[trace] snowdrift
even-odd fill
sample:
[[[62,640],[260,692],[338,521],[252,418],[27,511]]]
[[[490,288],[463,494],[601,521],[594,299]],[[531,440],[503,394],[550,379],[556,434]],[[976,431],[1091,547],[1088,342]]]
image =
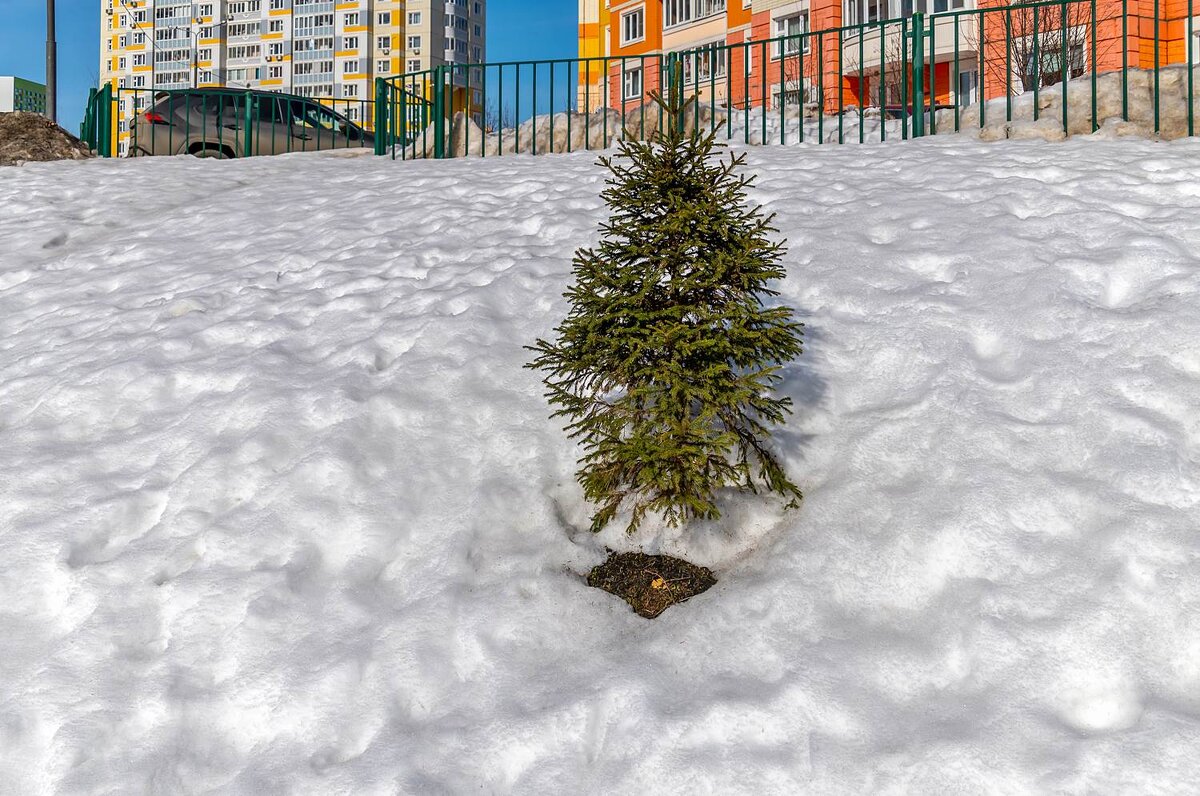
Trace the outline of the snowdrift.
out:
[[[592,155],[394,164],[390,159],[296,155],[222,163],[170,158],[25,165],[0,176],[0,790],[15,793],[999,793],[1184,791],[1200,777],[1200,270],[1200,141],[979,142],[943,137],[898,146],[751,149],[755,199],[774,212],[790,247],[781,297],[807,322],[808,350],[784,382],[798,410],[777,448],[807,497],[800,509],[728,494],[722,522],[645,535],[645,551],[683,555],[718,572],[716,587],[648,622],[580,578],[612,548],[631,548],[618,529],[592,538],[573,472],[576,452],[551,420],[523,347],[562,317],[572,249],[595,241],[603,176]]]

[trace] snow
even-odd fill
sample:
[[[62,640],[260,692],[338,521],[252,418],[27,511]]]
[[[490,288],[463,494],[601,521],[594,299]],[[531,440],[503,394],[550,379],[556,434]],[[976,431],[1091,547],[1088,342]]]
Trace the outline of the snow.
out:
[[[767,498],[727,495],[723,521],[626,540],[619,527],[593,538],[573,472],[576,452],[547,410],[525,346],[562,317],[572,249],[596,241],[603,174],[591,154],[401,163],[382,158],[297,155],[229,162],[159,159],[25,165],[0,171],[0,785],[3,793],[1135,793],[1188,791],[1200,775],[1200,291],[1200,141],[981,141],[942,136],[903,144],[748,149],[755,190],[790,242],[782,297],[807,323],[807,351],[784,382],[798,409],[777,447],[806,500],[791,513]],[[711,590],[649,622],[579,578],[612,548],[642,544],[714,567],[721,581]]]

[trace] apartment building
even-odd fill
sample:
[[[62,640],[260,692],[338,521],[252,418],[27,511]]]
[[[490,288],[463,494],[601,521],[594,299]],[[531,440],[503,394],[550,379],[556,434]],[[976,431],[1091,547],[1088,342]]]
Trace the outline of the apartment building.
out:
[[[116,87],[163,90],[195,87],[244,87],[339,101],[337,107],[368,127],[373,121],[369,109],[375,79],[455,63],[481,62],[485,57],[486,0],[101,0],[100,80]],[[129,121],[137,105],[147,102],[146,96],[124,97],[118,116],[118,148],[126,153]]]
[[[911,69],[902,63],[901,25],[873,25],[886,20],[908,19],[918,11],[932,18],[933,37],[927,36],[925,90],[930,104],[965,104],[1001,96],[1012,86],[1030,82],[1034,38],[1043,46],[1037,71],[1042,84],[1060,82],[1063,71],[1075,78],[1091,70],[1091,5],[1085,2],[1068,5],[1065,28],[1058,20],[1058,6],[1037,18],[1031,11],[1015,12],[1007,25],[997,22],[981,30],[978,15],[950,13],[1013,5],[1005,0],[580,0],[579,57],[608,57],[579,72],[580,108],[635,106],[660,87],[659,67],[662,55],[690,51],[680,62],[687,91],[726,107],[820,104],[827,108],[900,104],[901,88],[912,89]],[[1097,71],[1119,69],[1126,56],[1131,66],[1153,67],[1154,32],[1157,26],[1161,64],[1187,61],[1187,5],[1181,0],[1096,0],[1095,53]],[[799,37],[806,33],[863,24],[869,27],[821,36]],[[1200,60],[1200,17],[1194,20],[1193,61]],[[1006,61],[1006,29],[1018,62]],[[1064,37],[1067,53],[1065,67],[1058,56]],[[1152,13],[1159,6],[1158,26]]]

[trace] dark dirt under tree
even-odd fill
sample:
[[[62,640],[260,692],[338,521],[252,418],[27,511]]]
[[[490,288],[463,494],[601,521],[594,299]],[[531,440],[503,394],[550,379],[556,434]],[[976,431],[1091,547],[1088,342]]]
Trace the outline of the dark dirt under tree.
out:
[[[718,581],[709,569],[670,556],[628,552],[611,554],[605,562],[593,568],[587,577],[588,585],[611,593],[626,601],[636,613],[646,618],[655,618],[668,608],[707,590]]]

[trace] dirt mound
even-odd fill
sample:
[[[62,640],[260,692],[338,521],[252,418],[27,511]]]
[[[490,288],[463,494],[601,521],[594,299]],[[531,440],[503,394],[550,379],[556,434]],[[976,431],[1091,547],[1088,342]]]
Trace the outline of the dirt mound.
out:
[[[717,582],[710,570],[670,556],[638,553],[612,553],[604,563],[593,568],[587,578],[587,585],[601,589],[622,598],[640,615],[647,618],[655,618],[670,606],[682,602],[706,590]]]
[[[18,164],[31,161],[77,160],[94,157],[84,143],[41,115],[25,112],[0,113],[0,166]]]

